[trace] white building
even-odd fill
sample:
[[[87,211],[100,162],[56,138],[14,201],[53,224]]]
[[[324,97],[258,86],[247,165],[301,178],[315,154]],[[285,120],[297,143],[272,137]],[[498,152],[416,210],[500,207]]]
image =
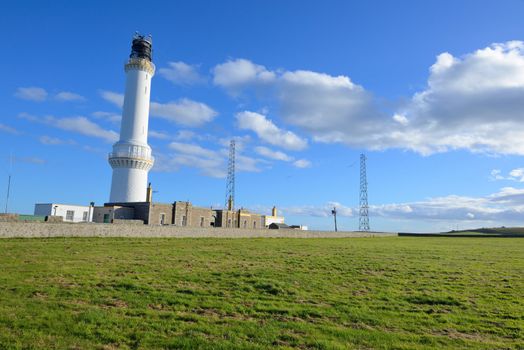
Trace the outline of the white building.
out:
[[[93,206],[83,206],[71,205],[55,203],[44,203],[42,204],[38,203],[35,204],[34,215],[39,216],[62,216],[65,222],[91,222],[93,215]]]
[[[146,189],[148,181],[148,172],[152,168],[154,161],[150,147],[147,142],[150,100],[151,80],[156,69],[152,61],[152,41],[150,36],[135,34],[133,38],[130,58],[125,66],[126,78],[126,85],[120,134],[120,140],[114,144],[113,151],[109,155],[108,160],[113,170],[110,198],[110,203],[139,202],[146,202]]]
[[[284,219],[286,219],[282,216],[278,216],[277,208],[274,206],[272,209],[272,215],[268,215],[264,216],[265,227],[268,228],[272,223],[279,224],[284,224]]]

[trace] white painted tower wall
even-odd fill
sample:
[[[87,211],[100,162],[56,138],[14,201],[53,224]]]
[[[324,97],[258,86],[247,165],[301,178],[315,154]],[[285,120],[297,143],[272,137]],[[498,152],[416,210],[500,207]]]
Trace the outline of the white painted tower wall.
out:
[[[147,59],[132,57],[125,66],[126,76],[126,85],[122,118],[120,135],[120,139],[113,147],[113,152],[109,154],[109,162],[113,169],[110,203],[127,202],[146,202],[146,192],[148,180],[148,172],[152,168],[154,161],[150,147],[147,143],[151,82],[156,67]]]

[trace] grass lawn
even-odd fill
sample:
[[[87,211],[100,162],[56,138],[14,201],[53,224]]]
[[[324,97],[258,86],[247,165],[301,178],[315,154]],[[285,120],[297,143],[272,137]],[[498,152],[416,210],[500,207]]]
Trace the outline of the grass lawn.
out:
[[[268,349],[272,348],[331,349],[498,349],[524,349],[524,238],[432,238],[393,237],[389,238],[328,239],[127,239],[105,238],[0,239],[0,349],[149,349],[153,348],[192,349]]]

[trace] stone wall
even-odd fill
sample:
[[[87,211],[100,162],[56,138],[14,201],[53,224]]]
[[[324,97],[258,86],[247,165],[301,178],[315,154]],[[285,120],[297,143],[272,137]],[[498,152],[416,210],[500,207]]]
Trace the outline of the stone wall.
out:
[[[180,238],[187,237],[212,237],[235,238],[279,237],[302,238],[325,238],[397,236],[397,233],[351,232],[308,231],[296,230],[238,229],[234,228],[213,228],[166,226],[129,225],[121,224],[117,225],[111,224],[83,223],[74,224],[70,223],[32,223],[10,222],[0,222],[0,238],[62,237],[176,237]]]
[[[46,216],[45,221],[49,223],[62,223],[64,221],[62,216]]]
[[[11,214],[7,213],[9,214],[0,214],[0,222],[17,222],[18,220],[19,215],[17,214]]]
[[[142,220],[138,220],[120,219],[113,219],[112,224],[121,225],[144,225],[144,223]]]

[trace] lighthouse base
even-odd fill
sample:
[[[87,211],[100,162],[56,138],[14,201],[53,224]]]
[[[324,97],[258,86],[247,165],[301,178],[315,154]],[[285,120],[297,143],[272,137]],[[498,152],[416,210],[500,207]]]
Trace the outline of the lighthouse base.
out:
[[[129,168],[114,168],[113,171],[110,198],[110,202],[114,203],[135,202],[142,202],[146,201],[147,182],[148,176],[148,171],[143,169]]]

